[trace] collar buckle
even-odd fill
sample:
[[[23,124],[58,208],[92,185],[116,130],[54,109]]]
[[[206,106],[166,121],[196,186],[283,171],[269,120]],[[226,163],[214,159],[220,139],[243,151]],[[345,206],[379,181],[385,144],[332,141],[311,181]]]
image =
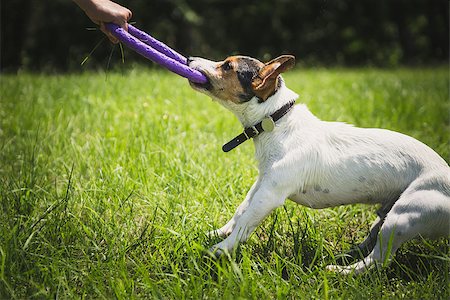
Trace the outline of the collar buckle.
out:
[[[255,127],[257,126],[251,126],[251,128],[253,131],[252,136],[256,136],[260,134],[260,131]]]

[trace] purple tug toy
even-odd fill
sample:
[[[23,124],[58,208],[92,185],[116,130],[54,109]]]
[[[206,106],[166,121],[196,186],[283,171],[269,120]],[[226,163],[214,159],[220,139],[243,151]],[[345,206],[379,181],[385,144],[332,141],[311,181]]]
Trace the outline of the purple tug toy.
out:
[[[187,66],[187,59],[163,43],[157,40],[148,34],[129,24],[128,25],[128,32],[117,25],[112,23],[104,24],[108,30],[125,45],[148,59],[193,82],[202,84],[208,82],[207,78],[200,72]]]

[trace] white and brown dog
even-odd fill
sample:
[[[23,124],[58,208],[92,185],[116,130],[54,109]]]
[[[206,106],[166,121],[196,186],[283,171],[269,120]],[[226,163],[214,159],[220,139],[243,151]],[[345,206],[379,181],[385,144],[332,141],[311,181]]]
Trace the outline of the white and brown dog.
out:
[[[341,123],[321,121],[310,112],[305,105],[293,105],[298,95],[287,88],[280,74],[293,67],[295,60],[293,56],[283,55],[265,64],[253,58],[242,56],[230,57],[220,63],[198,58],[188,59],[189,66],[203,73],[209,79],[207,84],[190,83],[193,88],[210,96],[235,114],[245,129],[243,133],[224,146],[224,151],[228,151],[248,139],[253,138],[256,158],[259,163],[259,176],[229,222],[212,233],[227,238],[213,247],[213,251],[217,254],[234,249],[240,241],[245,241],[255,229],[273,210],[282,205],[288,199],[312,208],[323,208],[358,203],[381,204],[378,215],[369,235],[359,248],[371,251],[364,259],[350,266],[329,265],[327,269],[344,273],[360,273],[376,262],[383,262],[390,258],[402,243],[418,236],[427,237],[450,236],[450,169],[447,163],[432,149],[415,139],[399,133],[381,129],[364,129]]]

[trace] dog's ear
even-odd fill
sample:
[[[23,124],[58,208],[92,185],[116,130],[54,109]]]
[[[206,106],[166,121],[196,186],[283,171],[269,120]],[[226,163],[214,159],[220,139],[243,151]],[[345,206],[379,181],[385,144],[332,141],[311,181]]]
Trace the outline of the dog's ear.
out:
[[[263,101],[275,93],[278,85],[278,76],[282,73],[292,68],[295,64],[295,57],[291,55],[283,55],[276,58],[265,64],[263,68],[259,72],[257,76],[252,80],[252,89],[256,96],[260,98]]]

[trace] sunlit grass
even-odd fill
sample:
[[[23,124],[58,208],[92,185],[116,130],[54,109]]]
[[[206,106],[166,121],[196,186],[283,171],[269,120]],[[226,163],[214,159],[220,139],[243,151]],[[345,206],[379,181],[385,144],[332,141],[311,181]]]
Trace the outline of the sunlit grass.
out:
[[[211,261],[203,252],[217,241],[208,239],[204,233],[225,223],[245,195],[257,175],[252,143],[248,142],[227,154],[221,152],[221,145],[240,132],[241,128],[234,116],[208,98],[191,90],[185,80],[168,73],[139,70],[126,73],[93,74],[50,76],[25,74],[1,77],[0,128],[0,298],[58,297],[69,298],[228,298],[340,298],[344,299],[379,298],[448,298],[448,272],[449,258],[447,241],[410,242],[399,250],[392,264],[384,270],[373,270],[361,276],[345,277],[324,271],[324,266],[334,261],[336,256],[364,239],[375,216],[373,207],[358,205],[319,210],[313,210],[288,203],[269,217],[246,244],[242,245],[230,260]],[[428,144],[449,161],[448,133],[449,129],[448,75],[447,69],[402,69],[393,71],[366,69],[298,70],[285,75],[287,85],[301,95],[297,103],[304,102],[320,119],[342,121],[365,127],[382,127],[406,133]]]

